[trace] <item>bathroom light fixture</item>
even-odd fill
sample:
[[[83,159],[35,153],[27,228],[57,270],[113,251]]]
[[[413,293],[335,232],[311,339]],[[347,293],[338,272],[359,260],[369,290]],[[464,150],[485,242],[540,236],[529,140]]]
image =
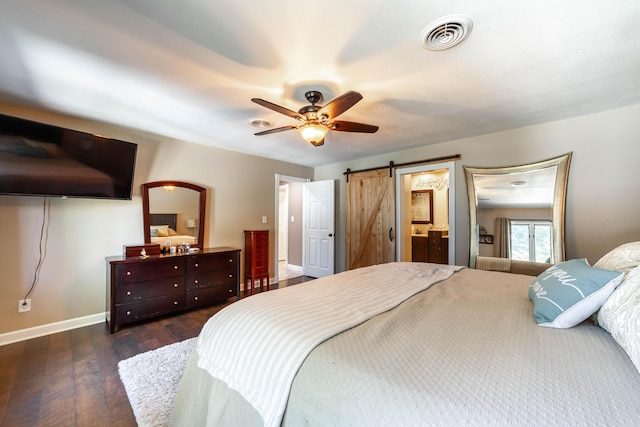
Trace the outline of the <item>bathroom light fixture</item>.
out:
[[[170,192],[174,190],[175,190],[176,186],[174,185],[164,185],[163,188],[165,191]]]

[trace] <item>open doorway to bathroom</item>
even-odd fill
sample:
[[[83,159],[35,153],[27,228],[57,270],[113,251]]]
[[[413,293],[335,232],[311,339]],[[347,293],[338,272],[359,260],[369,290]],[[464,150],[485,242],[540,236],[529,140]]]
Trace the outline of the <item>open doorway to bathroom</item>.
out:
[[[455,229],[454,225],[455,211],[455,167],[453,162],[430,164],[397,170],[396,177],[396,198],[397,260],[405,261],[434,262],[438,263],[455,264]],[[430,231],[436,231],[431,236],[440,238],[439,243],[427,241]]]

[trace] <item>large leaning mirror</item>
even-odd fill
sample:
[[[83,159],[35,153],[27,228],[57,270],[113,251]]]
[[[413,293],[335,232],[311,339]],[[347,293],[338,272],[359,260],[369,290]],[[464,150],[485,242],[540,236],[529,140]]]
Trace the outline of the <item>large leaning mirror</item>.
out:
[[[144,238],[145,243],[152,243],[177,245],[183,243],[188,243],[192,247],[204,248],[204,226],[206,199],[206,188],[186,182],[168,181],[158,181],[142,184],[143,214]]]
[[[553,264],[565,260],[564,229],[566,190],[571,153],[558,157],[530,164],[493,168],[464,167],[470,210],[470,253],[469,266],[475,269],[478,256],[484,259],[497,259],[506,258],[527,263]]]

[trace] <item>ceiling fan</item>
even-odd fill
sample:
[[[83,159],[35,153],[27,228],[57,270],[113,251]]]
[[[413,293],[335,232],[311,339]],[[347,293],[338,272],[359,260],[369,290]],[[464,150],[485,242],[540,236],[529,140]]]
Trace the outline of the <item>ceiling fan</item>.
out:
[[[320,91],[309,91],[305,93],[305,97],[310,104],[301,108],[297,112],[259,98],[250,99],[260,105],[303,122],[302,124],[285,126],[256,133],[258,136],[270,134],[293,129],[297,130],[305,140],[315,146],[320,146],[324,144],[324,139],[329,130],[352,132],[374,133],[378,130],[378,126],[334,119],[350,108],[364,97],[356,91],[350,91],[336,98],[324,106],[315,105],[323,99]]]

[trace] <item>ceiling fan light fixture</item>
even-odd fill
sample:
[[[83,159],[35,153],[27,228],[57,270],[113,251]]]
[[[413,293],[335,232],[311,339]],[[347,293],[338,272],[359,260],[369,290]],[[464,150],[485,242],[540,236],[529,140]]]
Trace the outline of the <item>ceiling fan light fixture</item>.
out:
[[[298,128],[297,129],[303,139],[315,146],[320,145],[319,143],[323,141],[325,137],[329,130],[330,129],[326,126],[316,122],[312,122]]]

